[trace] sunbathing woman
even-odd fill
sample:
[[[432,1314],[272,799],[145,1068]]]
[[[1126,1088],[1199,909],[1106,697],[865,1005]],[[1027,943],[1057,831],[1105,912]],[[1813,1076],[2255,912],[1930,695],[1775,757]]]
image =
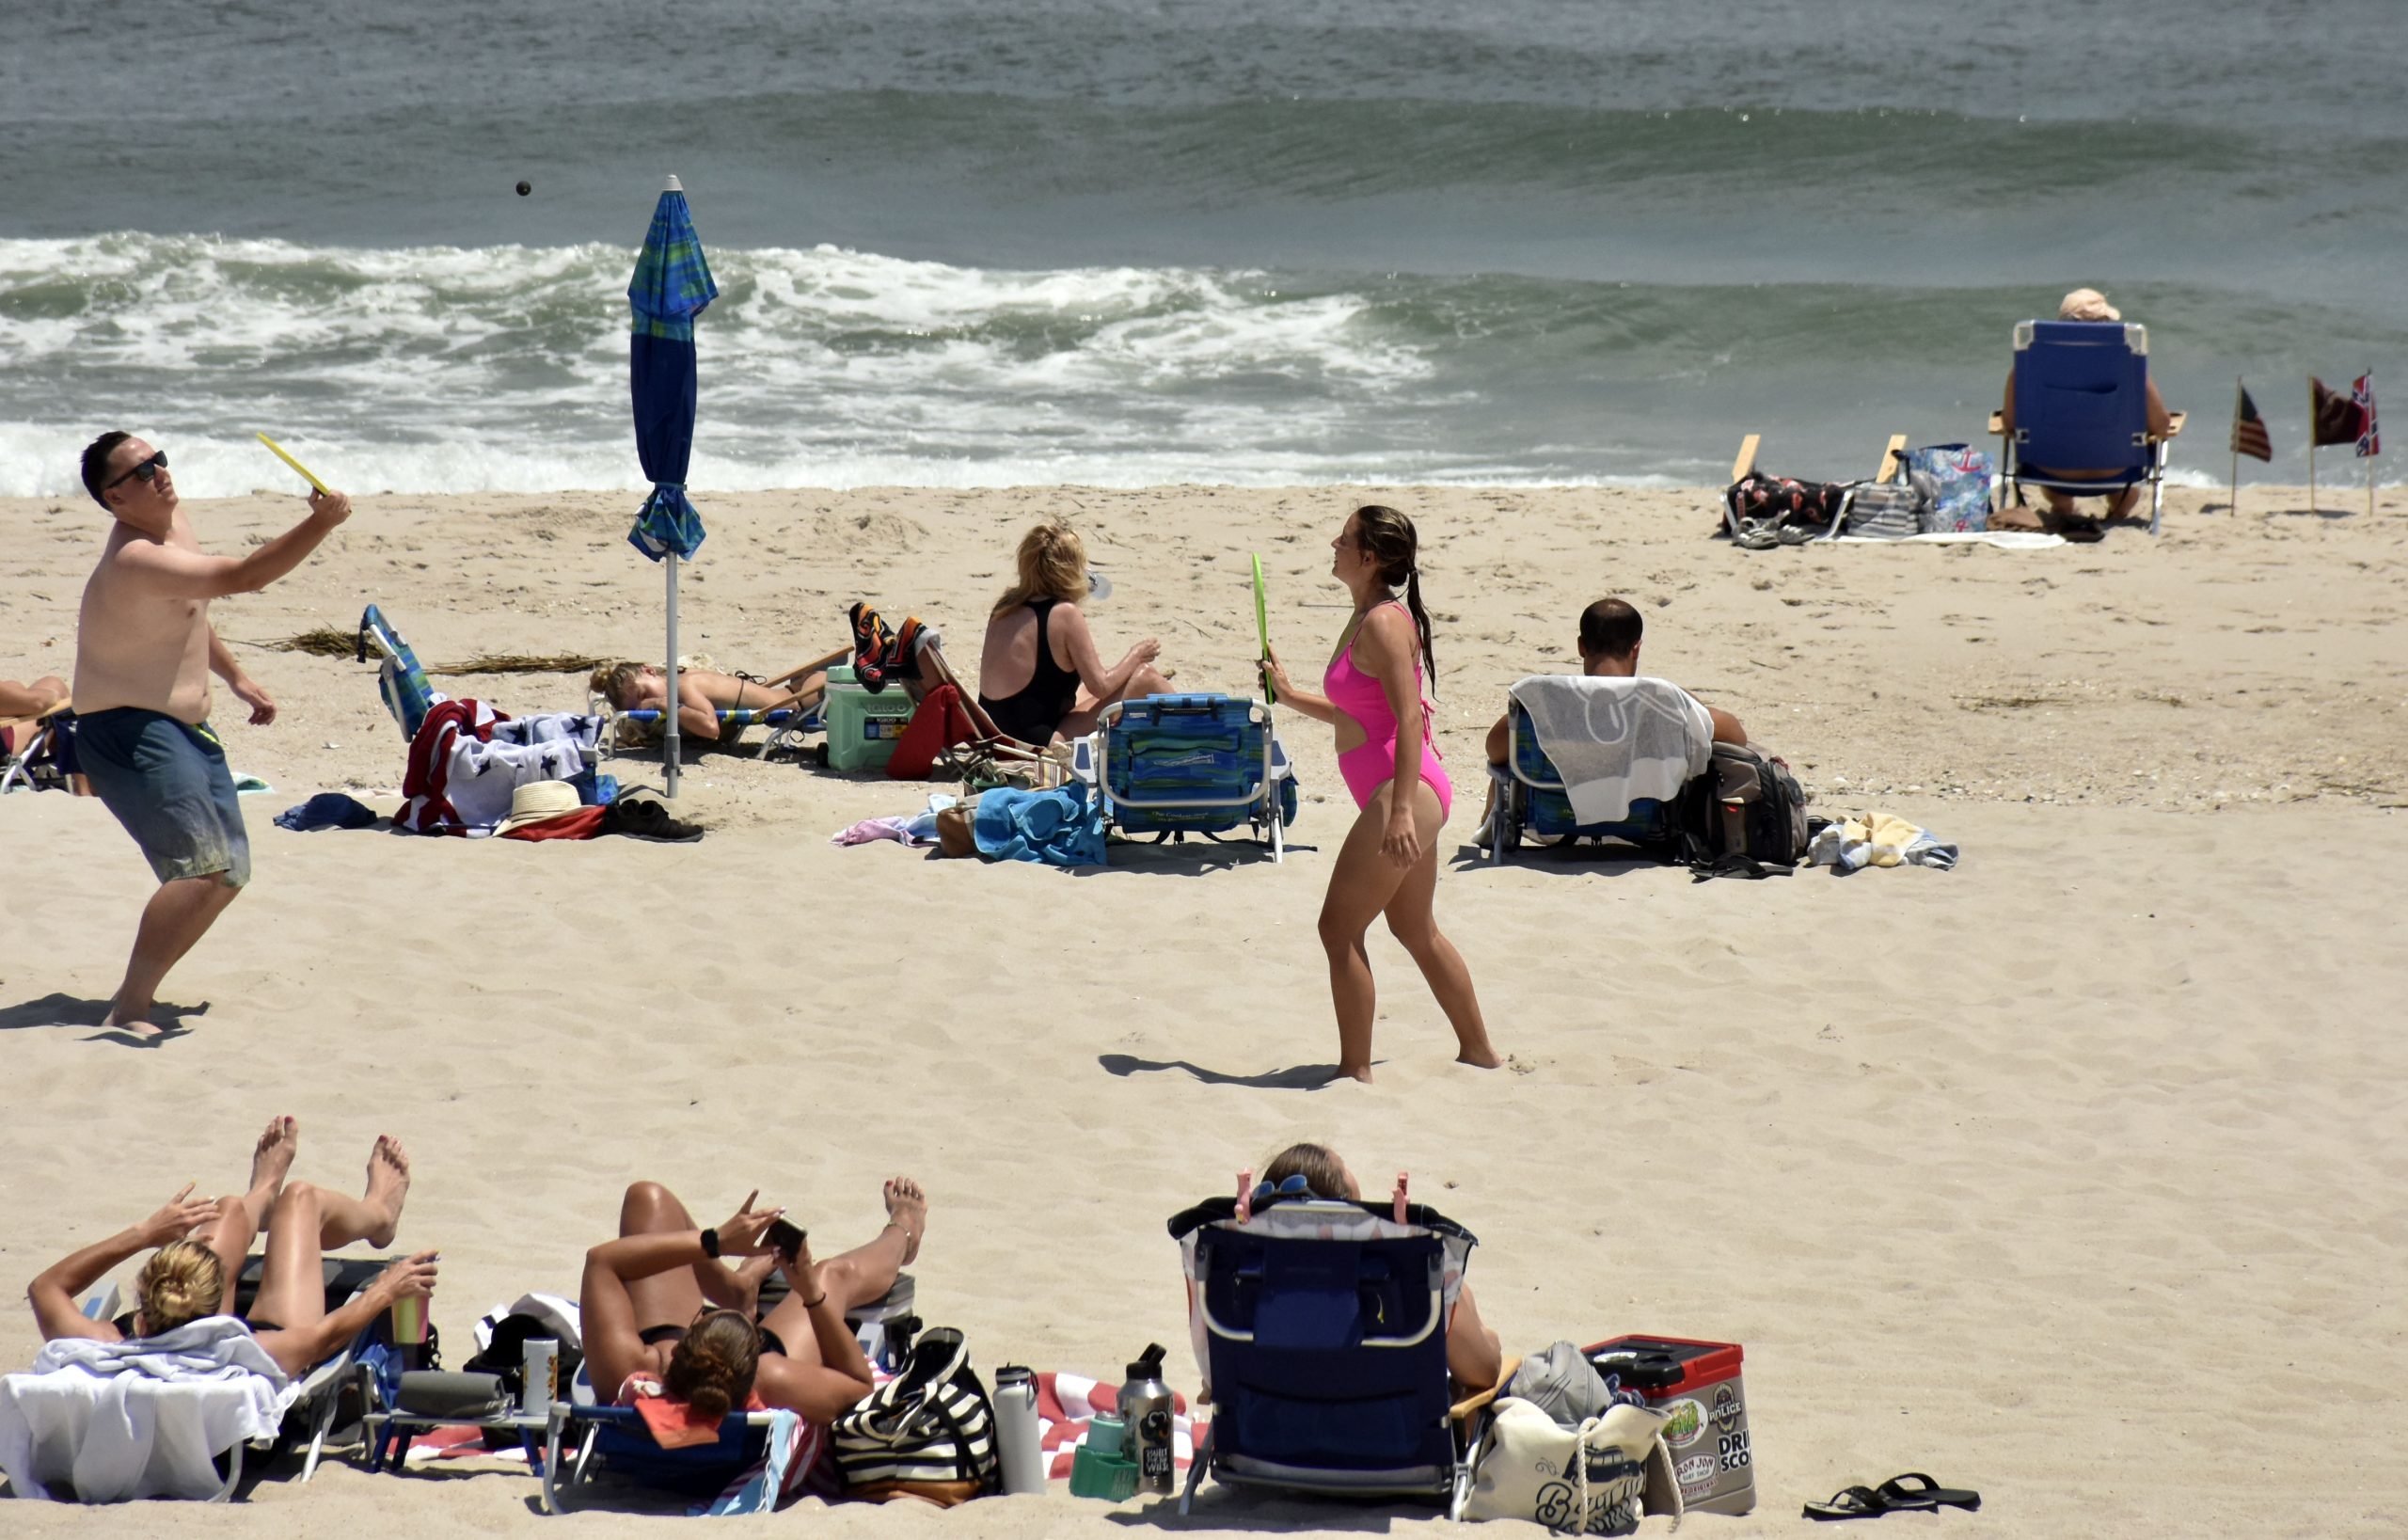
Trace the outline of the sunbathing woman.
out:
[[[884,1184],[888,1224],[871,1242],[822,1264],[814,1260],[806,1240],[791,1257],[776,1253],[768,1235],[784,1210],[753,1208],[755,1194],[718,1227],[700,1229],[675,1196],[657,1183],[638,1182],[625,1192],[617,1238],[587,1252],[579,1298],[587,1369],[597,1397],[614,1403],[654,1393],[685,1402],[700,1416],[714,1419],[751,1404],[793,1409],[818,1431],[873,1389],[870,1366],[845,1318],[848,1309],[879,1299],[894,1286],[899,1268],[915,1259],[926,1224],[926,1196],[910,1178],[896,1178]],[[765,1317],[756,1316],[758,1289],[773,1265],[783,1270],[792,1292]],[[748,1259],[738,1269],[721,1265],[721,1257]]]
[[[1141,638],[1116,665],[1106,669],[1079,603],[1090,590],[1084,543],[1068,525],[1054,521],[1031,528],[1017,551],[1017,581],[997,599],[987,628],[980,661],[978,703],[1003,733],[1041,749],[1058,735],[1067,739],[1091,733],[1101,709],[1114,702],[1169,691],[1167,677],[1152,666],[1161,647],[1153,637]]]
[[[380,1135],[371,1151],[365,1194],[356,1199],[285,1178],[297,1150],[297,1124],[290,1117],[272,1119],[255,1147],[248,1190],[237,1197],[193,1199],[191,1183],[148,1218],[55,1264],[34,1279],[27,1292],[44,1340],[77,1339],[117,1342],[157,1336],[205,1317],[231,1313],[233,1286],[254,1234],[264,1227],[267,1236],[262,1279],[246,1322],[257,1342],[288,1375],[297,1378],[339,1350],[401,1298],[431,1296],[436,1278],[436,1254],[424,1253],[393,1262],[360,1295],[335,1311],[326,1310],[322,1252],[363,1239],[379,1247],[390,1245],[406,1195],[410,1178],[407,1157],[397,1141]],[[114,1321],[93,1321],[81,1314],[76,1298],[121,1262],[148,1247],[158,1247],[136,1275],[134,1311]]]
[[[679,670],[679,730],[683,738],[715,740],[721,735],[718,711],[738,709],[764,711],[788,707],[809,709],[824,701],[828,670],[852,658],[847,647],[766,679],[705,670]],[[589,679],[589,691],[607,699],[615,710],[662,709],[667,694],[667,676],[658,665],[627,660],[597,666]]]
[[[1461,1287],[1453,1311],[1447,1324],[1449,1370],[1452,1378],[1466,1391],[1488,1389],[1497,1384],[1503,1365],[1498,1334],[1484,1326],[1467,1281]],[[1340,1157],[1325,1147],[1315,1143],[1296,1143],[1273,1157],[1260,1173],[1260,1183],[1275,1193],[1291,1181],[1301,1182],[1305,1190],[1317,1197],[1359,1202],[1364,1199],[1358,1183]]]
[[[1354,613],[1323,676],[1324,695],[1310,694],[1292,685],[1275,653],[1261,660],[1279,703],[1336,727],[1339,770],[1361,812],[1339,853],[1320,918],[1339,1031],[1339,1074],[1370,1082],[1376,989],[1364,942],[1371,920],[1385,913],[1391,932],[1414,959],[1456,1032],[1461,1063],[1492,1069],[1503,1063],[1489,1042],[1471,979],[1462,958],[1435,925],[1433,908],[1437,865],[1436,839],[1450,810],[1452,789],[1431,739],[1422,693],[1424,663],[1434,677],[1427,618],[1418,582],[1418,535],[1409,518],[1390,507],[1368,504],[1350,516],[1333,543],[1333,572],[1354,596]]]

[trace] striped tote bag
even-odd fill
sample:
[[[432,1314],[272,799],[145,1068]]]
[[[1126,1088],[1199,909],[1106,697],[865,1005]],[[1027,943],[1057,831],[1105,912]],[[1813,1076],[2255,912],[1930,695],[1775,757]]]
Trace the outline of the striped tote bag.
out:
[[[1000,1473],[993,1416],[988,1393],[974,1369],[961,1331],[936,1327],[920,1334],[901,1373],[837,1419],[832,1428],[832,1452],[848,1495],[876,1499],[907,1494],[949,1503],[994,1491]]]

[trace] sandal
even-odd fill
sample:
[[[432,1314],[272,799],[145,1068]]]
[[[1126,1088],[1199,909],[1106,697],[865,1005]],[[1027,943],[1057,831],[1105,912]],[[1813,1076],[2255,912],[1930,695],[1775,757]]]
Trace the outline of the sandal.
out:
[[[1941,1487],[1928,1474],[1909,1471],[1882,1483],[1876,1493],[1895,1507],[1951,1506],[1970,1512],[1979,1510],[1982,1501],[1979,1493],[1972,1490]]]
[[[1827,1502],[1807,1501],[1802,1507],[1802,1517],[1819,1521],[1829,1521],[1882,1516],[1893,1510],[1893,1505],[1875,1490],[1861,1485],[1853,1485],[1841,1489]]]

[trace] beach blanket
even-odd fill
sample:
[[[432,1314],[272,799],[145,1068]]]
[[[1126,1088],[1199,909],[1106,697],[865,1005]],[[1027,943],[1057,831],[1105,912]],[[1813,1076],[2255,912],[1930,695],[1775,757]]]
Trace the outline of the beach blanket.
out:
[[[1893,546],[1907,544],[1960,545],[1980,544],[2004,549],[2026,550],[2048,548],[2069,544],[2062,535],[2037,531],[1985,530],[1981,531],[1937,532],[1893,538],[1843,534],[1837,537],[1839,543],[1876,543]]]
[[[1703,705],[1666,680],[1648,678],[1531,675],[1515,682],[1511,696],[1528,714],[1541,748],[1560,775],[1576,818],[1582,824],[1611,823],[1626,818],[1636,800],[1671,801],[1710,763],[1713,722]]]
[[[1100,808],[1091,802],[1083,785],[1040,791],[996,788],[980,795],[973,818],[973,831],[978,852],[989,859],[1036,862],[1065,867],[1101,865],[1107,860]]]
[[[471,697],[438,704],[428,714],[412,741],[402,789],[405,803],[394,818],[396,826],[416,834],[489,836],[508,816],[514,789],[536,781],[570,780],[581,772],[599,742],[602,717],[559,712],[514,719]]]
[[[28,1372],[0,1377],[0,1466],[17,1497],[46,1498],[53,1484],[67,1484],[85,1504],[154,1497],[207,1499],[222,1487],[212,1458],[241,1441],[273,1437],[298,1390],[242,1321],[214,1315],[151,1337],[111,1342],[69,1339],[47,1343]]]

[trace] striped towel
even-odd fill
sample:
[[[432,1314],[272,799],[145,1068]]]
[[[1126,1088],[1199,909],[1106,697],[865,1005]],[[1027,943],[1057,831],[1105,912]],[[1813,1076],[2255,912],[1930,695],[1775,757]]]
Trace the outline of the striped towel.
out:
[[[1036,1375],[1040,1437],[1051,1480],[1069,1481],[1077,1449],[1085,1442],[1091,1417],[1117,1412],[1117,1388],[1069,1373],[1043,1372]],[[1192,1462],[1195,1438],[1203,1431],[1191,1415],[1185,1398],[1174,1391],[1173,1447],[1174,1470],[1185,1470]]]

